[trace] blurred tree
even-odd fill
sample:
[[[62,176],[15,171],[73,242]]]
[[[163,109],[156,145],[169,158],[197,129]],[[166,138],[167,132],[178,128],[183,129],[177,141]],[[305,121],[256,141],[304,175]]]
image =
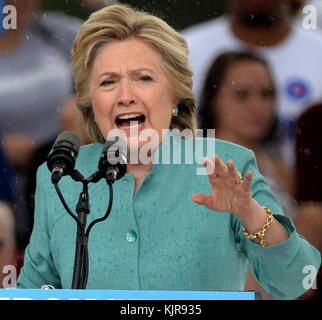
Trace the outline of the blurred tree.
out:
[[[134,6],[141,8],[153,13],[167,21],[170,25],[178,30],[185,28],[192,25],[220,15],[226,10],[227,1],[221,0],[213,1],[215,0],[153,0],[149,1],[143,0],[128,0],[126,1],[122,1]]]
[[[220,15],[226,11],[227,1],[223,0],[149,0],[151,1],[143,0],[126,0],[120,2],[129,4],[135,7],[151,12],[167,21],[170,25],[178,30],[180,30],[189,26],[209,19]],[[85,7],[81,0],[43,0],[42,10],[59,10],[71,15],[76,16],[82,19],[86,19],[90,13],[89,9]]]
[[[43,0],[42,3],[42,8],[40,9],[47,11],[62,11],[67,14],[81,18],[83,20],[85,20],[88,16],[90,12],[89,11],[80,0]]]

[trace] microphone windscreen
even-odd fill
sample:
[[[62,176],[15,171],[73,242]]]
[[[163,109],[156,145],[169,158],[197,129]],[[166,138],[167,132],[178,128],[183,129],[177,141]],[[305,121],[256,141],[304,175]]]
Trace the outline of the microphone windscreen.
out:
[[[77,154],[78,153],[80,148],[80,144],[81,144],[79,136],[75,133],[71,131],[62,131],[64,132],[60,133],[56,140],[54,144],[54,147],[57,143],[64,142],[68,142],[74,145],[76,149]]]
[[[127,144],[125,140],[118,136],[112,136],[114,137],[109,137],[105,142],[103,148],[103,152],[109,151],[111,147],[113,147],[113,151],[118,150],[122,153],[127,153]]]
[[[102,176],[106,178],[106,173],[108,169],[113,169],[116,173],[116,180],[122,178],[126,172],[127,164],[127,144],[125,140],[118,136],[112,136],[107,139],[104,144],[102,154],[99,163],[99,171]]]
[[[60,166],[64,166],[64,175],[70,173],[74,168],[76,159],[78,155],[80,148],[80,139],[77,134],[71,131],[65,131],[60,133],[53,145],[52,148],[47,157],[47,165],[50,172],[52,172],[54,168],[58,165]]]

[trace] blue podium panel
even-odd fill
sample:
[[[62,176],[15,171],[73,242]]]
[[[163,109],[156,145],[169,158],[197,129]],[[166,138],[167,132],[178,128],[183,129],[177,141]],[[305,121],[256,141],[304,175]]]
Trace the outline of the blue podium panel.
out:
[[[117,290],[82,290],[60,289],[0,289],[0,300],[255,300],[255,296],[254,292],[230,292],[208,291],[139,291]]]

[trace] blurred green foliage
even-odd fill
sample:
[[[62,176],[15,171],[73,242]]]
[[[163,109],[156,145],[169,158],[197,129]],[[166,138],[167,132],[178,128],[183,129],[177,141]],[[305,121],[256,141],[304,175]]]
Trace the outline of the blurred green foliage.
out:
[[[225,12],[227,5],[227,1],[223,0],[127,0],[120,2],[129,4],[138,8],[151,12],[167,21],[170,25],[178,30],[180,30],[189,26],[209,19],[220,15]],[[42,10],[57,10],[62,11],[70,15],[78,17],[84,20],[87,18],[90,12],[81,2],[80,0],[43,0]]]

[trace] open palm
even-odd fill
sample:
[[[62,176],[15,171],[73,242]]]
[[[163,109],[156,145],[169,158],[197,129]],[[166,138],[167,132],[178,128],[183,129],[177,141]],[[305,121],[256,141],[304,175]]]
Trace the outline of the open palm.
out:
[[[241,216],[247,213],[247,209],[249,208],[252,198],[251,190],[252,172],[250,171],[246,172],[243,182],[240,178],[240,175],[235,166],[232,160],[227,161],[227,167],[224,163],[217,155],[213,155],[213,164],[207,159],[204,160],[204,165],[209,173],[208,176],[211,187],[211,195],[207,195],[200,193],[192,195],[192,200],[196,203],[203,205],[212,210],[216,211],[231,212],[237,216]]]

